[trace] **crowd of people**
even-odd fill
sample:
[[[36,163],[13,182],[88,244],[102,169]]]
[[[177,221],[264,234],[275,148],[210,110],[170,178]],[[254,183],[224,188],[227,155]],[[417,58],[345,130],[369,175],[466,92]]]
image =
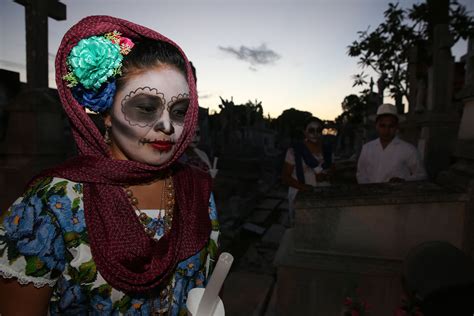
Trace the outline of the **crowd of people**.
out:
[[[363,145],[357,164],[356,179],[359,184],[412,181],[419,181],[427,179],[426,171],[417,149],[411,144],[400,139],[398,135],[399,123],[405,118],[397,113],[397,106],[387,103],[379,106],[374,118],[376,130],[378,137]],[[293,145],[287,150],[281,176],[283,182],[288,186],[289,217],[290,227],[294,221],[294,202],[298,191],[308,191],[315,187],[330,185],[331,177],[337,168],[334,162],[333,148],[322,141],[323,122],[315,117],[311,117],[303,127],[304,140]]]

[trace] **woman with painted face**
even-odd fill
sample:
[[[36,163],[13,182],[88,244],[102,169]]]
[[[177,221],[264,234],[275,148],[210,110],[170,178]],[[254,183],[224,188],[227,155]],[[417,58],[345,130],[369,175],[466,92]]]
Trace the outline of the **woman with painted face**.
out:
[[[69,118],[79,155],[59,166],[46,171],[33,179],[25,192],[8,210],[0,223],[0,315],[59,315],[112,314],[143,315],[186,315],[185,301],[191,288],[204,286],[213,266],[217,250],[218,227],[215,206],[211,192],[211,180],[208,174],[177,162],[194,135],[198,112],[196,87],[188,60],[182,51],[173,41],[154,31],[121,19],[104,16],[91,16],[74,25],[65,35],[56,56],[56,80],[62,104]],[[105,125],[105,136],[101,134],[87,114],[86,109],[102,114]]]
[[[289,225],[292,226],[294,221],[294,201],[299,190],[306,191],[310,190],[316,186],[323,186],[329,184],[329,171],[332,166],[332,151],[330,146],[324,146],[321,138],[323,127],[323,122],[319,119],[315,117],[311,117],[305,123],[303,132],[305,141],[293,144],[287,151],[281,177],[284,184],[289,186],[288,196],[289,206]]]

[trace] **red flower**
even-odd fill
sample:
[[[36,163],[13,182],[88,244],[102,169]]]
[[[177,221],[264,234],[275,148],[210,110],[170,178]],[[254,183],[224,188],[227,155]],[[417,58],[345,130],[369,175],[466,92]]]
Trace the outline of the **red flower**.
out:
[[[351,297],[346,297],[343,304],[346,306],[351,306],[353,303],[353,301]]]
[[[369,310],[371,307],[372,306],[365,301],[363,301],[362,300],[361,305],[364,310]]]
[[[408,316],[406,312],[403,308],[399,307],[395,310],[394,315],[395,316]]]

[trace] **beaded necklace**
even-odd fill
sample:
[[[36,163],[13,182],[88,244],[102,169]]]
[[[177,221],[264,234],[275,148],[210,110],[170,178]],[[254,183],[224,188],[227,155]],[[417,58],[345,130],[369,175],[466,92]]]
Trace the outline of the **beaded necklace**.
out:
[[[175,203],[175,198],[173,182],[172,177],[168,177],[164,180],[164,184],[161,193],[161,197],[159,217],[158,219],[163,221],[164,231],[166,234],[170,231],[172,224],[173,214]],[[140,222],[144,227],[145,232],[149,237],[154,237],[157,232],[159,228],[159,222],[152,226],[149,225],[152,219],[138,207],[139,201],[134,195],[132,189],[129,187],[125,187],[125,192],[131,204],[138,214],[138,218]]]
[[[173,212],[175,204],[175,199],[173,182],[171,175],[165,179],[161,192],[161,198],[159,215],[159,219],[163,220],[164,232],[165,234],[169,232],[172,226]],[[160,222],[154,224],[156,225],[150,227],[151,218],[138,207],[139,201],[134,195],[132,189],[129,187],[125,187],[125,192],[131,204],[137,213],[138,218],[140,222],[144,227],[145,233],[149,236],[153,238],[156,234],[160,226]],[[163,288],[159,293],[160,308],[158,310],[155,306],[153,297],[151,300],[151,315],[156,315],[163,316],[168,314],[171,309],[173,298],[173,292],[174,288],[172,284],[175,281],[173,280]],[[168,304],[165,304],[167,297],[168,299]]]

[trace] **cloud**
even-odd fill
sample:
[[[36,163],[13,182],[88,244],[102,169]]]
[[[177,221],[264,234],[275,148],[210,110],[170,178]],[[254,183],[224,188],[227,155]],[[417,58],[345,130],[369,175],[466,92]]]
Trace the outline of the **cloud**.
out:
[[[208,93],[204,93],[202,94],[198,93],[199,100],[200,99],[208,99],[214,96],[212,95],[214,94]]]
[[[282,57],[279,54],[272,50],[267,48],[265,44],[261,44],[259,47],[253,48],[248,47],[241,45],[239,49],[232,47],[225,47],[219,46],[220,50],[233,56],[240,60],[250,63],[250,70],[257,71],[256,65],[257,66],[273,64]]]

